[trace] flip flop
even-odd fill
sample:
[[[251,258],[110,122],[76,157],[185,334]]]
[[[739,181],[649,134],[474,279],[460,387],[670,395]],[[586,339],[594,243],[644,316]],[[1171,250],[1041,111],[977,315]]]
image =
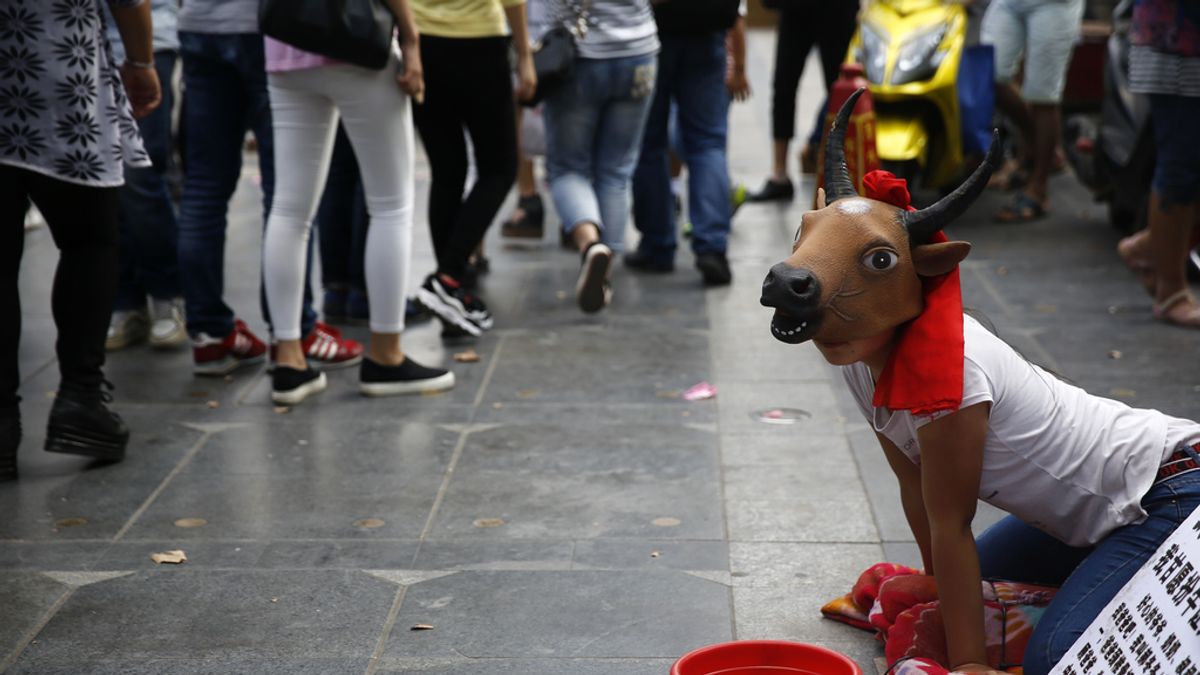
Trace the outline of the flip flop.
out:
[[[1155,318],[1164,322],[1183,327],[1192,328],[1200,328],[1200,308],[1192,297],[1188,288],[1183,288],[1160,303],[1155,303],[1153,309]],[[1189,302],[1192,306],[1191,311],[1181,317],[1173,317],[1168,314],[1171,309],[1182,302]]]
[[[995,222],[1006,223],[1019,223],[1030,222],[1046,216],[1047,212],[1044,206],[1025,193],[1021,193],[1014,196],[1010,203],[1002,208],[994,217]]]

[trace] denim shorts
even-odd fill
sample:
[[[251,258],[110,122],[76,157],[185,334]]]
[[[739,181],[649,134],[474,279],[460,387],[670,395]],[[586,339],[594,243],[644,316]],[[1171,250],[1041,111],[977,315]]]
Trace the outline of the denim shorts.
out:
[[[1157,154],[1153,185],[1164,208],[1174,204],[1193,203],[1200,199],[1200,128],[1196,125],[1200,117],[1200,98],[1160,94],[1150,94],[1152,125],[1154,129]]]
[[[993,45],[995,50],[995,80],[1001,84],[1013,80],[1023,54],[1025,61],[1022,98],[1029,103],[1054,104],[1061,102],[1067,70],[1080,27],[1084,5],[1083,0],[993,0],[988,6],[981,25],[981,43]]]

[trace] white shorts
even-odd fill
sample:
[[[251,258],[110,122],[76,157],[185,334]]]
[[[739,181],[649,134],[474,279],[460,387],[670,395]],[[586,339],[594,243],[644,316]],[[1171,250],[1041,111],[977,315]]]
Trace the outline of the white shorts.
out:
[[[1024,81],[1021,96],[1029,103],[1057,104],[1061,101],[1067,70],[1074,46],[1078,39],[1084,6],[1083,0],[992,0],[985,13],[981,28],[981,43],[993,45],[995,50],[995,78],[998,83],[1009,83],[1016,73],[1021,57],[1025,55]]]

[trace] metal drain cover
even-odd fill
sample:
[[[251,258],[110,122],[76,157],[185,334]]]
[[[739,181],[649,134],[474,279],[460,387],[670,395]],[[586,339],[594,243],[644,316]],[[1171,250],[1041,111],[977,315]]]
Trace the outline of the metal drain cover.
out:
[[[752,412],[751,417],[757,421],[766,424],[789,425],[794,424],[802,420],[811,418],[813,416],[808,411],[797,408],[770,408]]]

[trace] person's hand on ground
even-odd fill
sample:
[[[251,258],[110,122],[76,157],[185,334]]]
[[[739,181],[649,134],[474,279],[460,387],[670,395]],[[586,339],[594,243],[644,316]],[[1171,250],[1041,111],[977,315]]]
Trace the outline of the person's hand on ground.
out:
[[[120,69],[121,77],[135,118],[142,119],[158,108],[161,102],[161,88],[156,69],[136,66],[126,62]]]

